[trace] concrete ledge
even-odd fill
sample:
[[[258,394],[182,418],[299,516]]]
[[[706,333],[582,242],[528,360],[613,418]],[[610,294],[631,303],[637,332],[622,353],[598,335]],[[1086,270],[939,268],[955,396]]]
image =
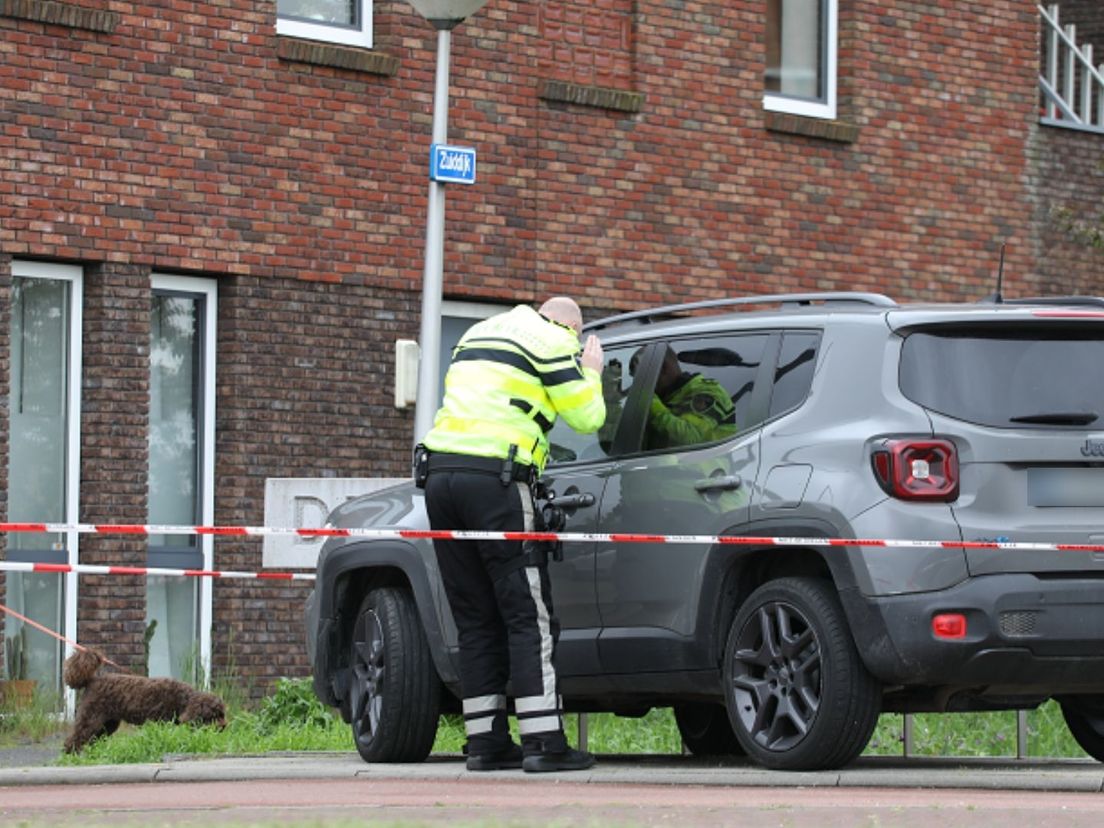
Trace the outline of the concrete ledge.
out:
[[[51,0],[0,0],[0,16],[34,21],[48,24],[107,33],[113,33],[118,24],[120,15],[114,12],[89,8]]]
[[[373,51],[350,48],[314,41],[278,36],[277,54],[282,60],[345,69],[390,77],[397,73],[399,62],[397,57]]]
[[[562,81],[545,81],[537,92],[541,99],[634,113],[642,109],[644,98],[642,93],[595,86],[585,86]]]

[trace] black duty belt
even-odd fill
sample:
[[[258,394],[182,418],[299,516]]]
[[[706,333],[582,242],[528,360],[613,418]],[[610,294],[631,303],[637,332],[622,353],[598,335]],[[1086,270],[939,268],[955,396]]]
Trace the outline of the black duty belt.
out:
[[[428,468],[430,472],[449,471],[457,471],[492,474],[496,476],[502,476],[506,465],[509,461],[504,458],[494,458],[452,453],[431,452],[428,461]],[[529,482],[533,473],[533,467],[528,464],[514,462],[510,465],[509,480]]]

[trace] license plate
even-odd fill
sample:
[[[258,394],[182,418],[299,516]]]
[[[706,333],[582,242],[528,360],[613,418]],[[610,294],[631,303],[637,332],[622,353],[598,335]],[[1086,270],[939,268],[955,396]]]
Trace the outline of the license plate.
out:
[[[1037,468],[1028,470],[1028,504],[1037,507],[1104,507],[1104,468]]]

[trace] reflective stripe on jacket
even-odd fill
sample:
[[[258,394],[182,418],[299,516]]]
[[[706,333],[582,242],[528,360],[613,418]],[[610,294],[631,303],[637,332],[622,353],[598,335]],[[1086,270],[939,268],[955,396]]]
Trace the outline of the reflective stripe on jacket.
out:
[[[456,347],[445,381],[444,399],[433,426],[422,442],[431,450],[487,457],[507,458],[511,445],[517,445],[515,461],[543,468],[548,452],[546,433],[559,415],[577,432],[593,433],[604,423],[605,411],[599,372],[581,366],[579,340],[571,330],[548,320],[528,306],[520,306],[476,324],[466,332]]]

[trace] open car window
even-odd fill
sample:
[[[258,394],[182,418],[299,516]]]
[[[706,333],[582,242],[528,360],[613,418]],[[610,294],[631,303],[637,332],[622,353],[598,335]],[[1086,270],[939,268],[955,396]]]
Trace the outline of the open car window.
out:
[[[747,334],[703,339],[673,341],[663,346],[658,373],[648,409],[641,447],[647,451],[707,444],[724,440],[754,426],[751,403],[768,336],[764,334]]]
[[[557,420],[548,435],[550,447],[549,464],[603,459],[611,455],[614,442],[634,380],[629,368],[630,360],[634,349],[621,348],[606,350],[602,377],[602,386],[607,412],[605,424],[594,434],[578,434],[561,419]]]

